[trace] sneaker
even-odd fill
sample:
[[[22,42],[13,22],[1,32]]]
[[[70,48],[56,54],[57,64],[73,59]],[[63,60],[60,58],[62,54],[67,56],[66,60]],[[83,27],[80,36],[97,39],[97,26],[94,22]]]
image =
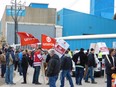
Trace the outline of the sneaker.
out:
[[[38,85],[41,85],[43,83],[38,83],[40,82],[34,84]]]
[[[85,83],[90,83],[90,81],[85,81]]]
[[[94,81],[93,83],[92,81],[92,84],[96,84],[98,83]]]

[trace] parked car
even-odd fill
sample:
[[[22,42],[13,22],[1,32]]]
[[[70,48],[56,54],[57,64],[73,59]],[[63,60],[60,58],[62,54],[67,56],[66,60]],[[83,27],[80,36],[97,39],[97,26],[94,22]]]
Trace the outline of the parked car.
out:
[[[95,54],[96,67],[95,69],[94,67],[94,76],[96,77],[100,77],[101,75],[101,71],[102,67],[101,69],[101,64],[96,55]],[[73,60],[73,65],[72,74],[73,78],[75,75],[75,64]]]

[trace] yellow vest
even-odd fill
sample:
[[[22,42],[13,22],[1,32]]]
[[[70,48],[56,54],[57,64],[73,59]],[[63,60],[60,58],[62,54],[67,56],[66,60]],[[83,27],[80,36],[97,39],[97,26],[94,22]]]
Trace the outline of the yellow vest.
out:
[[[98,54],[98,58],[102,58],[102,52],[101,52],[99,53]]]

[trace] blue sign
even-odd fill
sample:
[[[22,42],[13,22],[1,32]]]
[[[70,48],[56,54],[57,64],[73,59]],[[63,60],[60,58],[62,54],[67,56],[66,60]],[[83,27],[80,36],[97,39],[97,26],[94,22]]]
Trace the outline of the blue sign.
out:
[[[16,16],[25,16],[26,14],[26,10],[16,10]],[[9,16],[15,16],[15,10],[13,9],[14,10],[8,9],[6,9],[6,15]]]

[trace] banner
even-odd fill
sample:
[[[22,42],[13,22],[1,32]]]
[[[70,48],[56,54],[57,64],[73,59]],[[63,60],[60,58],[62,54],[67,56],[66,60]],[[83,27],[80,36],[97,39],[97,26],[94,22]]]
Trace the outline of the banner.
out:
[[[69,44],[65,41],[63,39],[59,39],[59,41],[58,39],[54,47],[55,50],[57,55],[59,55],[60,59],[62,56],[69,47]]]
[[[20,40],[21,46],[23,46],[31,44],[39,43],[39,40],[36,38],[31,34],[24,32],[18,32],[16,33],[20,36]]]
[[[96,43],[96,46],[95,53],[98,54],[100,50],[102,52],[102,56],[103,55],[109,54],[109,51],[106,45],[107,44],[103,42],[100,42]]]
[[[38,44],[36,43],[34,44],[30,44],[30,47],[35,48],[39,47],[38,46]]]
[[[56,40],[55,39],[43,34],[42,33],[41,40],[41,45],[42,49],[48,49],[48,50],[54,47],[54,46],[56,42]]]

